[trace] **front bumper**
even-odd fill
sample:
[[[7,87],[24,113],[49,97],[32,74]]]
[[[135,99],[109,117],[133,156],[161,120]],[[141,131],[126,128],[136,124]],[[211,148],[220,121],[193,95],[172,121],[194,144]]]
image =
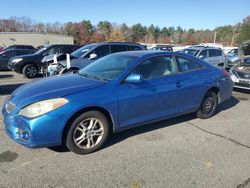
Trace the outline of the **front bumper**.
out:
[[[231,78],[234,84],[234,88],[237,88],[250,90],[250,79],[244,79],[238,78],[233,74],[231,74]]]
[[[6,134],[12,139],[18,143],[24,146],[29,148],[33,148],[53,146],[62,145],[62,135],[66,120],[62,112],[56,115],[52,112],[38,117],[33,119],[30,119],[22,116],[15,112],[8,113],[5,108],[5,103],[2,110],[4,120],[5,130]]]

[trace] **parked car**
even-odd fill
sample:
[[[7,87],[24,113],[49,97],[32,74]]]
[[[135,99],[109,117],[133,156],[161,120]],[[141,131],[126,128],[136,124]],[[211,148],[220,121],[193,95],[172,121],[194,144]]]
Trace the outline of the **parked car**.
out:
[[[222,49],[213,47],[195,46],[194,47],[190,47],[185,49],[180,52],[184,53],[189,54],[197,57],[207,62],[216,66],[219,66],[225,68],[227,67],[228,60],[224,53]]]
[[[238,54],[238,48],[234,48],[230,50],[226,55],[228,56]]]
[[[33,50],[37,50],[38,49],[31,45],[10,45],[12,46],[8,46],[2,49],[2,51],[8,50],[19,49]]]
[[[234,87],[237,88],[245,89],[250,90],[250,40],[249,40],[240,45],[239,50],[240,54],[239,55],[241,58],[236,61],[235,66],[234,66],[230,69],[231,79],[232,79],[234,83]]]
[[[96,151],[102,147],[107,139],[110,133],[122,131],[137,126],[184,114],[195,112],[199,118],[205,119],[213,116],[216,112],[219,103],[231,97],[233,84],[228,73],[224,70],[211,65],[195,57],[180,53],[174,52],[134,51],[128,52],[120,52],[106,56],[97,60],[77,73],[51,77],[46,79],[40,79],[22,86],[15,90],[4,103],[2,111],[6,133],[14,140],[18,143],[31,148],[54,146],[64,144],[72,151],[79,154],[85,154]]]
[[[28,54],[32,54],[36,52],[36,50],[20,49],[16,49],[12,50],[7,50],[0,52],[0,70],[10,70],[8,66],[8,61],[12,58],[16,56]]]
[[[152,47],[148,50],[156,50],[169,51],[173,51],[173,49],[171,45],[157,45]]]
[[[65,59],[65,56],[63,54],[63,58],[59,57],[58,65],[59,66],[55,69],[62,74],[64,73],[77,71],[85,67],[90,64],[94,61],[109,54],[124,51],[145,50],[146,50],[146,46],[135,43],[119,42],[105,42],[103,43],[94,43],[86,45],[71,53],[70,56],[71,61],[70,62],[70,68],[67,68],[67,63]],[[51,63],[51,59],[47,61]],[[45,65],[48,63],[44,61]]]
[[[42,63],[41,61],[45,56],[53,54],[64,53],[70,53],[73,51],[74,51],[80,47],[77,45],[61,44],[57,44],[55,45],[49,45],[39,50],[35,53],[31,55],[26,55],[15,57],[11,59],[10,60],[8,64],[9,67],[16,72],[19,73],[23,74],[24,76],[28,78],[32,78],[36,77],[41,70]]]

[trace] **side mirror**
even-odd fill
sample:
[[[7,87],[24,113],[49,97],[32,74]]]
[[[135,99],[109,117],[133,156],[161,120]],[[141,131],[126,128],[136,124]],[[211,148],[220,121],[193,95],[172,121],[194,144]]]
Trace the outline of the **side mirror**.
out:
[[[138,74],[132,74],[128,76],[125,80],[125,82],[130,83],[138,83],[142,81],[143,80],[142,75]]]
[[[201,55],[197,58],[202,59],[204,59],[204,57],[205,56]]]
[[[95,59],[99,56],[96,54],[90,54],[90,56],[89,60],[94,59]]]

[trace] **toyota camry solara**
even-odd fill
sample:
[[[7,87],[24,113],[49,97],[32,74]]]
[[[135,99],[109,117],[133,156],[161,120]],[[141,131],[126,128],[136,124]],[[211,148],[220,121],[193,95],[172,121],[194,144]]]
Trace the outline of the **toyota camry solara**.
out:
[[[101,148],[111,133],[118,132],[129,128],[172,117],[195,112],[199,118],[205,119],[214,115],[219,103],[231,97],[233,85],[228,73],[201,60],[191,56],[184,54],[173,52],[134,51],[132,52],[123,52],[114,54],[101,58],[83,69],[78,73],[52,77],[35,81],[24,85],[16,90],[6,99],[2,111],[4,119],[6,133],[15,141],[27,147],[44,147],[60,145],[64,144],[70,150],[79,154],[86,154],[97,150]]]

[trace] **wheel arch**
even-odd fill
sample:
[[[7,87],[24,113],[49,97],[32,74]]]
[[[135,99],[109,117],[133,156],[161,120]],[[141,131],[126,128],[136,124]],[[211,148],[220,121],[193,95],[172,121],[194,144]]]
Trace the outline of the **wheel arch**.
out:
[[[22,73],[23,72],[23,68],[27,65],[30,64],[34,65],[37,69],[39,71],[40,70],[39,66],[35,63],[31,61],[26,61],[28,62],[24,62],[21,67],[20,72]]]
[[[222,102],[221,101],[220,93],[220,89],[219,88],[214,86],[214,87],[209,88],[205,93],[205,94],[210,91],[211,91],[215,92],[218,98],[218,103]]]
[[[115,125],[114,120],[110,112],[106,109],[102,107],[96,106],[92,106],[88,107],[81,109],[76,112],[69,118],[64,127],[62,135],[62,143],[64,143],[64,139],[70,127],[70,125],[75,118],[84,113],[90,111],[98,111],[102,113],[107,119],[109,123],[111,129],[109,130],[112,132],[114,132],[115,128]]]

